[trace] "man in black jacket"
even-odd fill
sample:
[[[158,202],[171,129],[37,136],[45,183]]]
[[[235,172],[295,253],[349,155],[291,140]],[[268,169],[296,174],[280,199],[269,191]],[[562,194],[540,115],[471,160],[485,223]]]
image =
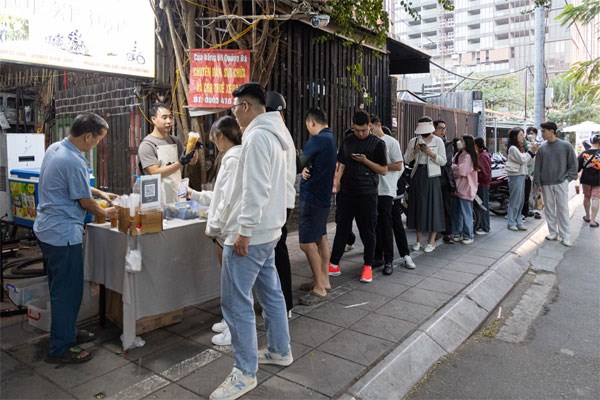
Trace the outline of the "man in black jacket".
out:
[[[452,195],[455,191],[456,187],[452,172],[452,161],[454,153],[452,142],[446,140],[446,123],[442,120],[437,120],[433,122],[435,130],[434,134],[439,137],[444,141],[445,146],[447,163],[442,168],[442,173],[440,179],[442,188],[446,229],[442,234],[444,242],[448,244],[452,244],[454,243],[451,236],[452,232],[451,213],[451,207]]]

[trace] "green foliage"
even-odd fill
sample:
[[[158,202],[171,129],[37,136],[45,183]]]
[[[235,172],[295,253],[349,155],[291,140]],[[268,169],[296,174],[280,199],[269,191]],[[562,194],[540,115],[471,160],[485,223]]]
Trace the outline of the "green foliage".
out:
[[[510,111],[523,112],[525,103],[525,94],[524,87],[520,84],[517,76],[513,75],[503,77],[478,81],[465,81],[458,88],[462,90],[479,90],[483,92],[486,108],[497,111],[503,109]],[[528,100],[528,104],[532,106],[532,101]],[[532,97],[532,92],[528,94]]]
[[[578,88],[578,93],[585,97],[592,99],[600,99],[600,56],[591,60],[576,63],[571,67],[566,76],[567,79],[575,82]],[[565,6],[563,11],[558,15],[557,19],[561,20],[563,26],[569,26],[575,23],[587,24],[594,23],[595,19],[600,13],[600,0],[582,0],[580,4],[576,6],[569,4]],[[596,30],[600,27],[596,26]]]
[[[552,107],[548,112],[548,119],[560,123],[571,125],[587,121],[592,121],[600,123],[600,105],[594,103],[588,96],[582,95],[581,89],[576,87],[573,81],[568,80],[566,76],[552,78],[549,83],[549,87],[554,88],[554,98]]]

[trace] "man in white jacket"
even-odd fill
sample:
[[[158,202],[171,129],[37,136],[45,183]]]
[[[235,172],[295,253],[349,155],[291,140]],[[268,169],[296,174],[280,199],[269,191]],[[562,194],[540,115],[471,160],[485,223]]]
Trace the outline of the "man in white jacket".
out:
[[[280,115],[275,112],[266,113],[264,88],[255,82],[239,86],[233,93],[234,103],[232,110],[243,132],[241,153],[233,184],[234,189],[230,201],[230,211],[223,230],[225,236],[221,280],[221,304],[224,318],[230,328],[233,353],[235,362],[232,372],[210,396],[211,400],[235,399],[252,390],[257,384],[256,375],[259,363],[287,366],[292,363],[288,322],[286,308],[274,260],[274,249],[281,234],[281,229],[286,220],[286,188],[290,169],[295,170],[295,165],[289,165],[287,151],[294,151],[293,141]],[[255,286],[264,315],[268,341],[267,347],[257,351],[257,339],[252,290]]]

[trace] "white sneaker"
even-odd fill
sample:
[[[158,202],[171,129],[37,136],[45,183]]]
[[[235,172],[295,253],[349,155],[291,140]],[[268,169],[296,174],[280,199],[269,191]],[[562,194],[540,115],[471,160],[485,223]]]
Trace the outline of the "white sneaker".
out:
[[[409,255],[403,257],[404,261],[404,264],[405,268],[410,269],[415,269],[416,267],[416,265],[412,259]]]
[[[470,238],[468,239],[464,239],[460,242],[465,245],[469,245],[473,243],[474,241],[474,240]]]
[[[561,244],[567,247],[571,247],[572,246],[572,242],[571,241],[567,239],[563,239],[561,242]]]
[[[453,241],[457,243],[462,241],[463,238],[462,235],[458,234],[457,235],[453,235]]]
[[[556,234],[550,234],[546,235],[545,239],[550,241],[554,241],[558,239],[558,235]]]
[[[257,381],[256,377],[248,377],[243,375],[242,371],[234,367],[232,371],[225,379],[221,385],[211,393],[210,400],[233,400],[242,396],[253,389],[257,386]]]
[[[346,244],[344,251],[346,252],[350,251],[354,249],[354,245]]]
[[[219,334],[212,337],[211,341],[214,345],[223,346],[227,346],[231,345],[231,334],[229,329],[227,328],[226,330]]]
[[[221,321],[212,325],[212,331],[216,333],[221,333],[228,329],[228,326],[224,319],[221,320]]]
[[[475,234],[480,235],[486,235],[490,232],[487,232],[481,229],[478,229],[475,233]]]
[[[429,253],[435,250],[435,245],[427,244],[424,248],[423,250],[425,253]]]
[[[421,246],[421,244],[417,242],[418,243],[416,243],[411,247],[413,251],[417,251],[420,250]]]
[[[291,365],[293,361],[293,357],[291,351],[285,356],[282,356],[276,353],[269,351],[268,348],[263,348],[258,351],[258,364],[271,364],[283,366],[287,366]]]

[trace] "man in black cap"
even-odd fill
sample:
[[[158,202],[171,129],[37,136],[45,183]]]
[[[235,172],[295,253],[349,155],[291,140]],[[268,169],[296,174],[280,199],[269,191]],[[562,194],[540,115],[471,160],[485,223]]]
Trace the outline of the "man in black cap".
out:
[[[291,274],[291,267],[288,249],[286,244],[287,234],[287,226],[285,223],[281,229],[282,235],[275,248],[275,262],[287,308],[288,314],[293,307],[293,300]],[[285,123],[285,118],[286,102],[284,98],[280,93],[273,91],[266,92],[266,112],[279,112]],[[288,220],[295,205],[295,200],[296,194],[294,186],[295,180],[295,175],[292,180],[289,176],[286,191],[286,198],[287,218]],[[296,160],[293,156],[295,151],[288,152],[289,156],[287,161],[296,164]]]

